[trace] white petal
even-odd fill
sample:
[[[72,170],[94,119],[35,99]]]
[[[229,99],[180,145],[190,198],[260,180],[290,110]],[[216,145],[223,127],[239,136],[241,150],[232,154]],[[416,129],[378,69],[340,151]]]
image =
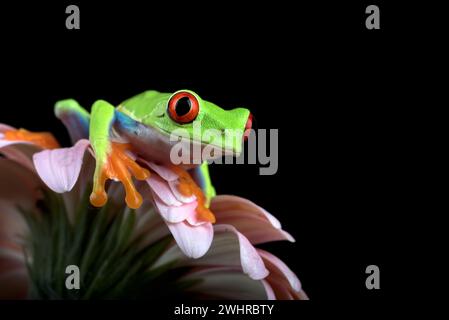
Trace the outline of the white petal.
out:
[[[184,204],[177,206],[171,206],[166,204],[157,194],[153,193],[154,202],[160,214],[167,222],[176,223],[182,222],[191,216],[196,214],[197,201],[188,204]]]
[[[212,199],[211,209],[214,213],[219,224],[228,224],[233,226],[241,233],[245,235],[252,244],[257,244],[274,241],[283,240],[294,242],[294,238],[288,233],[281,229],[281,224],[277,219],[261,207],[246,199],[235,196],[224,195],[220,195]]]
[[[172,191],[167,182],[157,175],[153,174],[146,180],[146,181],[150,187],[159,197],[164,203],[170,206],[181,206],[182,204],[175,196]]]
[[[71,190],[75,184],[79,176],[83,160],[84,154],[90,144],[88,140],[79,140],[73,147],[49,150],[45,150],[35,154],[33,157],[34,164],[39,175],[49,188],[58,193],[66,192]]]
[[[214,240],[209,250],[205,256],[196,260],[192,260],[183,258],[177,247],[172,247],[162,256],[156,265],[159,265],[175,259],[182,265],[208,267],[214,266],[231,267],[241,270],[253,279],[257,280],[265,278],[269,273],[264,264],[262,259],[258,254],[256,250],[243,235],[238,232],[234,227],[227,225],[214,225]]]
[[[193,258],[199,258],[203,256],[209,249],[213,239],[213,234],[214,234],[212,225],[209,223],[203,224],[199,226],[192,226],[185,222],[175,223],[171,223],[167,222],[167,225],[175,239],[179,247],[186,256]]]
[[[188,290],[198,295],[198,298],[210,299],[239,300],[263,300],[267,299],[267,294],[263,282],[252,279],[238,270],[226,268],[210,268],[189,274],[185,279],[200,280],[200,282]]]
[[[140,159],[141,161],[145,163],[162,178],[167,181],[173,181],[179,179],[179,176],[172,170],[168,167],[163,165],[159,165],[149,161],[143,160],[145,159]]]
[[[290,285],[295,291],[299,292],[301,289],[301,284],[299,279],[289,267],[282,261],[278,258],[272,254],[264,250],[258,249],[258,252],[265,262],[266,265],[269,269],[272,275],[277,275],[286,279]]]
[[[243,271],[247,274],[252,278],[257,280],[265,278],[269,273],[257,251],[254,247],[245,236],[236,230],[233,226],[227,225],[215,225],[214,229],[216,233],[228,233],[236,235],[238,239],[240,250],[240,260],[242,267]]]

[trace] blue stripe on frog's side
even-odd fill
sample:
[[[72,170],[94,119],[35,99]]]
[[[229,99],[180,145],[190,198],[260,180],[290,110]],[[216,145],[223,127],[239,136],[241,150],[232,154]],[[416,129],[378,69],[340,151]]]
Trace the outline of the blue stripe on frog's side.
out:
[[[206,183],[205,179],[204,174],[201,169],[201,166],[199,166],[189,170],[189,173],[194,180],[197,184],[203,191],[204,192],[206,188]]]
[[[210,202],[212,199],[216,194],[215,188],[213,186],[211,180],[207,161],[206,161],[201,164],[201,165],[190,170],[189,171],[189,172],[194,180],[202,190],[204,194],[206,197],[206,206],[209,207]]]
[[[121,129],[131,133],[134,130],[138,127],[139,123],[125,114],[119,111],[115,110],[115,120]]]

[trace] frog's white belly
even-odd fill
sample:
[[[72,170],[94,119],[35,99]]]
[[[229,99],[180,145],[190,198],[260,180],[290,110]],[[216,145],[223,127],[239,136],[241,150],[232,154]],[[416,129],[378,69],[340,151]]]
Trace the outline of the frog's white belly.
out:
[[[132,130],[123,127],[120,122],[116,122],[113,127],[115,135],[121,139],[132,144],[134,150],[138,155],[146,160],[164,164],[179,164],[180,159],[182,159],[182,166],[186,168],[190,168],[198,166],[204,161],[214,159],[222,156],[223,154],[220,148],[214,147],[183,138],[175,141],[170,141],[170,136],[156,129],[138,122],[134,124]],[[208,148],[207,152],[203,152],[206,147]],[[209,152],[212,147],[213,152]]]

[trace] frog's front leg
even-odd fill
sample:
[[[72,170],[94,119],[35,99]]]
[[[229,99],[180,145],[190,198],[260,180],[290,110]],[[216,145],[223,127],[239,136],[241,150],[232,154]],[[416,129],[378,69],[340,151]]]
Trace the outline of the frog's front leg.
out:
[[[149,171],[139,166],[132,157],[128,153],[131,148],[130,144],[119,143],[111,141],[111,128],[116,118],[114,106],[103,100],[95,101],[91,113],[89,136],[90,141],[95,153],[96,161],[93,188],[90,198],[92,205],[99,207],[103,206],[107,201],[107,195],[105,191],[105,183],[108,178],[122,183],[126,192],[126,196],[125,201],[130,208],[139,208],[142,202],[142,197],[136,189],[132,180],[132,176],[139,180],[143,180],[149,177]]]

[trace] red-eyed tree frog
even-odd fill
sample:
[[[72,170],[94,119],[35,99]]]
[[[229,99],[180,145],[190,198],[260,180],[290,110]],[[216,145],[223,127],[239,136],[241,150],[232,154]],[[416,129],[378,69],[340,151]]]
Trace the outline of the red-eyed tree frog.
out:
[[[251,127],[252,117],[248,109],[240,108],[227,111],[210,102],[201,99],[195,92],[188,90],[181,90],[174,93],[163,93],[156,91],[146,91],[122,102],[116,107],[104,100],[99,100],[94,103],[90,114],[73,99],[63,100],[55,104],[55,115],[66,124],[75,140],[88,137],[95,153],[96,163],[93,188],[90,199],[93,206],[102,207],[107,201],[105,182],[109,179],[120,181],[126,190],[126,203],[131,208],[139,208],[143,199],[133,184],[133,177],[140,180],[149,178],[150,172],[141,166],[136,159],[130,156],[129,151],[143,159],[165,165],[171,165],[170,152],[175,143],[180,143],[172,136],[182,138],[192,144],[196,144],[203,148],[210,145],[226,154],[232,153],[237,154],[241,151],[242,141]],[[190,184],[193,180],[190,176],[195,175],[206,204],[216,193],[211,183],[206,162],[195,165],[173,166],[182,178]],[[227,132],[240,132],[238,139],[227,139]],[[220,136],[214,135],[212,139],[206,132],[211,129],[220,132]],[[193,132],[198,129],[200,134]],[[192,170],[189,174],[186,170]]]

